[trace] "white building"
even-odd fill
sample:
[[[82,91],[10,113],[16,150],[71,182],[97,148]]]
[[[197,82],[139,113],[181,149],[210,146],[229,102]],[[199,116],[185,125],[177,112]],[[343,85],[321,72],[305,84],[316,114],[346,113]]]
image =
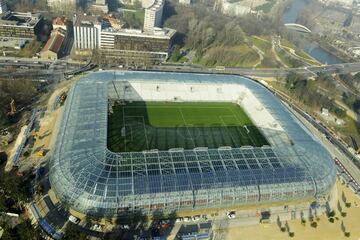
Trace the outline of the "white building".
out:
[[[328,117],[329,115],[329,109],[325,108],[321,108],[321,114],[324,116]]]
[[[190,5],[191,4],[191,0],[179,0],[179,3],[185,5]]]
[[[247,6],[242,4],[242,2],[229,2],[226,0],[220,0],[221,4],[221,12],[224,14],[232,16],[242,16],[251,13],[251,7]]]
[[[352,0],[318,0],[321,2],[326,5],[334,5],[345,8],[351,8],[356,1]]]
[[[100,40],[101,24],[95,16],[75,16],[74,19],[74,44],[76,49],[95,49],[99,47]]]
[[[7,10],[7,6],[5,0],[0,0],[0,14],[5,13],[3,12],[7,12],[8,8]]]
[[[145,32],[153,32],[155,27],[161,27],[162,19],[163,12],[164,0],[142,0],[142,5],[145,9],[144,23],[144,27],[143,28]]]
[[[96,0],[95,3],[91,4],[90,9],[90,11],[96,11],[98,10],[103,12],[104,13],[108,13],[109,10],[105,0]]]
[[[78,2],[77,0],[47,0],[47,3],[50,8],[55,11],[64,12],[70,12],[72,13],[76,11],[76,6]]]

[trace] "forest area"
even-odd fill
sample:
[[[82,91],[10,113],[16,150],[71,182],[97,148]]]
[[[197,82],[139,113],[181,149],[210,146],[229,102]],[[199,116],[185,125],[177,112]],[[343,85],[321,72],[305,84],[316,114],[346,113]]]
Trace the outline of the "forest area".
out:
[[[36,87],[33,82],[28,80],[10,79],[0,79],[0,128],[7,125],[11,119],[8,114],[10,110],[10,103],[14,98],[14,102],[17,109],[19,109],[23,106],[28,105],[36,94]]]
[[[282,27],[277,20],[265,15],[258,17],[251,15],[240,17],[230,17],[214,11],[210,8],[205,7],[201,4],[194,4],[191,8],[173,3],[166,3],[164,13],[166,13],[164,26],[171,28],[176,29],[178,33],[175,41],[174,54],[171,56],[173,61],[179,60],[182,54],[179,48],[195,51],[195,56],[194,63],[198,63],[207,66],[224,65],[228,66],[251,67],[260,59],[257,53],[254,49],[250,36],[254,35],[261,36],[267,36],[278,33]]]

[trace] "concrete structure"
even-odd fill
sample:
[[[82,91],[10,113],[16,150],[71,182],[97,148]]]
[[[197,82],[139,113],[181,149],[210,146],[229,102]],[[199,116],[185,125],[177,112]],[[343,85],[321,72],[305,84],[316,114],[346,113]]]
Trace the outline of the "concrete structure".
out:
[[[353,5],[357,3],[357,1],[351,0],[318,0],[322,3],[328,6],[333,5],[344,8],[352,8]]]
[[[152,33],[144,33],[140,30],[134,30],[124,29],[117,31],[111,28],[101,30],[100,50],[103,56],[102,59],[111,62],[116,62],[122,65],[145,65],[163,62],[168,58],[172,38],[175,33],[175,30],[166,28],[160,29],[155,28]]]
[[[151,214],[158,211],[165,214],[173,212],[214,209],[227,209],[247,205],[274,203],[326,201],[335,183],[336,175],[334,163],[331,157],[321,144],[289,111],[274,95],[261,85],[243,77],[227,75],[188,74],[149,72],[130,72],[100,72],[87,75],[75,83],[68,95],[60,128],[50,165],[50,183],[58,198],[68,207],[80,212],[97,216],[127,215],[136,212]],[[202,148],[190,149],[171,149],[167,151],[150,150],[139,152],[112,152],[107,149],[107,133],[108,99],[120,99],[130,101],[208,101],[232,102],[241,106],[265,137],[270,146],[256,147],[251,146],[236,148],[223,147],[215,149]],[[157,91],[158,86],[162,91]]]
[[[286,23],[288,24],[284,24],[284,25],[286,28],[294,30],[299,32],[306,33],[311,33],[311,30],[305,26],[299,24],[293,23]]]
[[[74,16],[74,45],[76,49],[97,49],[99,46],[100,40],[101,24],[96,16]]]
[[[77,3],[80,1],[76,0],[47,0],[47,3],[50,8],[54,11],[57,12],[74,13],[76,10]]]
[[[93,11],[100,11],[104,13],[108,13],[109,10],[105,0],[96,0],[94,4],[91,5],[90,10]]]
[[[119,21],[110,16],[105,16],[102,22],[100,24],[97,18],[92,16],[75,16],[74,23],[75,47],[77,49],[99,49],[101,55],[100,59],[104,61],[127,65],[145,65],[162,62],[167,59],[171,45],[172,38],[176,31],[172,29],[164,28],[165,29],[155,28],[150,32],[144,32],[140,30],[122,28],[123,24]]]
[[[1,19],[0,20],[0,37],[20,39],[27,39],[31,40],[38,34],[42,27],[43,18],[40,14],[36,14],[16,12],[7,12],[0,15]]]
[[[179,3],[185,5],[190,5],[191,4],[191,0],[179,0]]]
[[[5,0],[0,0],[0,14],[4,13],[8,11],[7,6]]]
[[[53,30],[49,39],[44,47],[40,53],[40,58],[45,59],[52,60],[56,60],[61,57],[61,48],[64,42],[65,36],[65,31],[62,29],[56,29],[58,30]]]
[[[327,117],[329,116],[329,109],[325,108],[321,108],[321,114]]]
[[[163,8],[164,4],[164,0],[143,0],[142,5],[145,9],[144,24],[143,28],[145,32],[153,32],[155,27],[161,27],[162,22]]]
[[[56,17],[52,22],[53,30],[55,30],[59,28],[60,28],[66,31],[67,29],[66,23],[67,19],[66,17]]]
[[[220,11],[221,12],[226,15],[235,16],[241,16],[246,15],[252,12],[252,8],[249,6],[243,5],[243,1],[237,2],[230,2],[227,0],[216,0],[214,6],[215,9]]]

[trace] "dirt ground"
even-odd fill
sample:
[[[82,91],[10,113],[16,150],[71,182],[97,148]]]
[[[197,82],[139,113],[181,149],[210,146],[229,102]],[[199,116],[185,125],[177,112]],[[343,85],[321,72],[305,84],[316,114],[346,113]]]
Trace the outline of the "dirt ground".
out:
[[[281,232],[279,226],[275,224],[256,225],[252,226],[237,228],[231,228],[227,230],[226,236],[225,240],[277,240],[281,239],[318,240],[336,240],[347,239],[360,240],[360,199],[348,188],[337,180],[338,198],[342,209],[347,213],[347,217],[342,217],[338,209],[335,210],[337,218],[334,223],[329,223],[327,216],[321,216],[317,228],[311,227],[308,221],[306,223],[304,227],[299,220],[287,221],[291,231],[295,232],[295,236],[291,238],[287,232]],[[342,196],[343,191],[346,198],[346,201],[351,203],[351,207],[346,209]],[[350,232],[350,237],[345,237],[342,226],[342,221],[346,232]]]
[[[54,133],[56,136],[59,122],[59,116],[61,119],[62,108],[58,108],[52,111],[52,106],[56,96],[60,95],[63,91],[67,92],[74,82],[80,78],[76,77],[68,81],[64,81],[59,84],[54,91],[47,95],[42,97],[37,106],[40,108],[46,106],[47,111],[40,110],[37,114],[33,130],[31,131],[31,135],[34,136],[35,140],[30,156],[26,158],[22,157],[19,162],[19,171],[25,171],[40,164],[48,159],[49,151],[51,151],[54,138]],[[44,150],[46,155],[44,156],[39,155],[39,150]],[[36,127],[38,130],[34,131]]]

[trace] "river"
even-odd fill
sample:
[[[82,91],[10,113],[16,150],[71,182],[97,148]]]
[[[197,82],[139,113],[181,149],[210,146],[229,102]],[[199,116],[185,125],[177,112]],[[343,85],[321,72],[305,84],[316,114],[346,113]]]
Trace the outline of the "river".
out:
[[[303,48],[304,51],[314,58],[320,62],[324,64],[331,64],[342,63],[343,61],[337,57],[330,53],[320,47],[318,43],[309,41],[310,40],[304,40],[307,41],[307,42]],[[297,19],[299,12],[308,4],[306,0],[293,0],[293,1],[290,6],[290,7],[285,10],[282,17],[282,21],[284,24],[287,23],[295,23]]]

